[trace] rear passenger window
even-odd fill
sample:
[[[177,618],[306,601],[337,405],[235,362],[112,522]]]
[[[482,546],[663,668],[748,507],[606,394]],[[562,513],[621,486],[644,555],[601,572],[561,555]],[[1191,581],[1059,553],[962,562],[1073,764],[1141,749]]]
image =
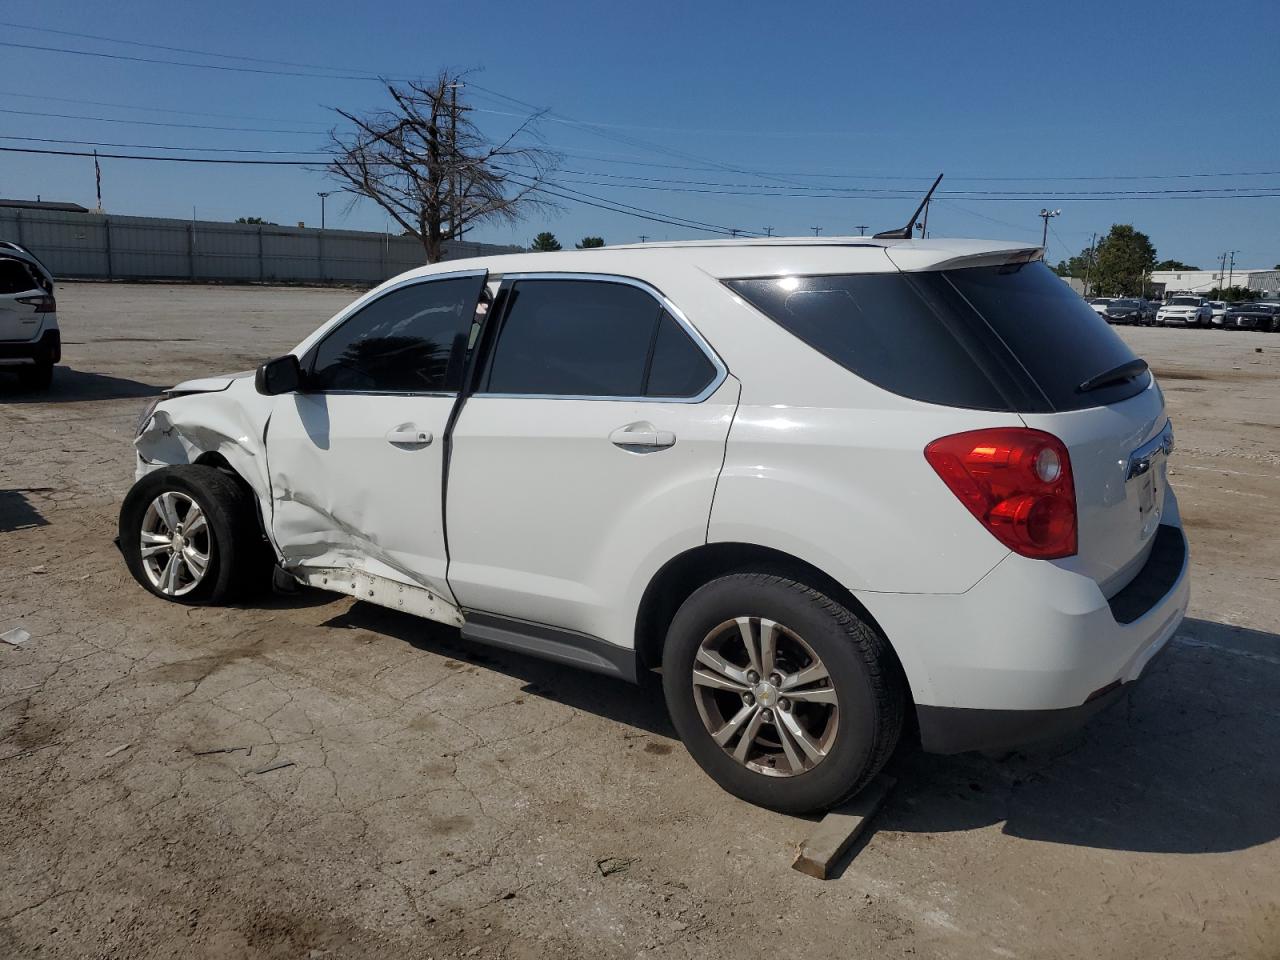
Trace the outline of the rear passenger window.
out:
[[[39,288],[26,264],[18,260],[7,258],[0,258],[0,294],[13,294],[31,291]]]
[[[645,395],[651,397],[687,398],[698,395],[712,382],[716,372],[714,366],[705,354],[671,315],[663,310],[657,329]]]
[[[726,283],[734,291],[797,338],[865,380],[903,396],[934,403],[980,409],[1003,409],[1006,401],[962,344],[901,273],[733,280]]]
[[[394,290],[367,304],[330,333],[315,349],[312,369],[307,385],[310,390],[411,393],[458,389],[466,343],[485,278],[477,276],[414,283]]]

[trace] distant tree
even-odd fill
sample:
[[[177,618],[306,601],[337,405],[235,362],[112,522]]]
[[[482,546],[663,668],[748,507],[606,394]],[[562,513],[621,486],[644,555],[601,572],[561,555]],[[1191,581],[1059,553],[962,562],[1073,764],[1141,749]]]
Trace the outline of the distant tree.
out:
[[[1201,268],[1197,266],[1190,265],[1175,259],[1166,259],[1155,264],[1152,269],[1158,271],[1197,271]]]
[[[581,241],[575,245],[577,249],[600,248],[605,246],[605,242],[603,238],[598,236],[584,236]]]
[[[563,248],[552,232],[542,231],[534,239],[530,249],[537,252],[551,252],[558,251]]]
[[[1094,261],[1090,275],[1090,284],[1098,295],[1114,295],[1137,294],[1142,292],[1156,261],[1156,251],[1148,236],[1127,224],[1115,224],[1094,250]]]
[[[1261,291],[1251,289],[1237,285],[1226,287],[1216,287],[1210,290],[1207,295],[1207,299],[1229,302],[1253,301],[1261,298]]]
[[[277,225],[275,222],[269,221],[259,217],[239,217],[235,222],[239,224],[260,225]]]
[[[391,103],[384,109],[362,114],[334,108],[351,131],[330,131],[328,174],[348,192],[375,201],[405,230],[421,242],[428,263],[437,263],[443,256],[445,242],[460,237],[466,228],[488,222],[516,223],[531,209],[555,207],[541,191],[559,159],[557,154],[539,147],[516,145],[521,137],[533,133],[539,114],[529,116],[501,142],[488,141],[468,116],[471,109],[462,102],[457,90],[463,86],[461,74],[442,70],[434,79],[385,84]]]

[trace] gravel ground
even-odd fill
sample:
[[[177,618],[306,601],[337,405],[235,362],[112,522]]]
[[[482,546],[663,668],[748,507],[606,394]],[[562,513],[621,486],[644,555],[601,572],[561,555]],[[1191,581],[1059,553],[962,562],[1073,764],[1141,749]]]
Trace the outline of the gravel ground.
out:
[[[184,608],[154,599],[132,583],[111,543],[119,501],[132,480],[131,431],[143,397],[187,377],[246,368],[291,346],[353,295],[330,290],[65,283],[58,294],[66,351],[50,393],[31,397],[0,379],[0,632],[20,625],[33,635],[23,648],[0,645],[0,957],[331,957],[754,957],[776,949],[785,957],[1280,957],[1280,538],[1280,335],[1148,328],[1121,331],[1159,373],[1178,432],[1172,470],[1195,554],[1190,619],[1132,696],[1067,743],[1002,759],[901,755],[893,765],[900,782],[854,858],[825,884],[788,869],[795,848],[813,824],[749,807],[718,791],[674,740],[659,693],[460,643],[454,631],[340,598],[313,593],[237,609]]]

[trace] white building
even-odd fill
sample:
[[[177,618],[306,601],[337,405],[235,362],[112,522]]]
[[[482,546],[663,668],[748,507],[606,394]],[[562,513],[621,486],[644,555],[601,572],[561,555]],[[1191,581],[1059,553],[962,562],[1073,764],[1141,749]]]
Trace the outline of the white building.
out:
[[[1150,282],[1154,292],[1165,292],[1169,293],[1186,292],[1204,294],[1214,288],[1232,285],[1244,287],[1250,287],[1250,275],[1273,272],[1259,269],[1236,268],[1225,272],[1219,269],[1203,270],[1153,271],[1150,276]]]

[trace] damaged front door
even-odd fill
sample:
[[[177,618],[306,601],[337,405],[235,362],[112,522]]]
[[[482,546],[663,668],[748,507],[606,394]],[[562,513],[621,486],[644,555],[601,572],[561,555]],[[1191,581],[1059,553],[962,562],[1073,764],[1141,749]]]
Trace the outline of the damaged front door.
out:
[[[278,396],[265,437],[273,503],[272,531],[287,568],[317,584],[351,593],[358,574],[425,590],[451,607],[453,600],[445,579],[446,559],[442,519],[443,439],[461,380],[470,331],[487,275],[482,271],[410,280],[369,301],[333,328],[302,358],[303,386],[300,392]],[[430,608],[398,604],[428,616]],[[331,574],[341,578],[337,584],[320,581]]]

